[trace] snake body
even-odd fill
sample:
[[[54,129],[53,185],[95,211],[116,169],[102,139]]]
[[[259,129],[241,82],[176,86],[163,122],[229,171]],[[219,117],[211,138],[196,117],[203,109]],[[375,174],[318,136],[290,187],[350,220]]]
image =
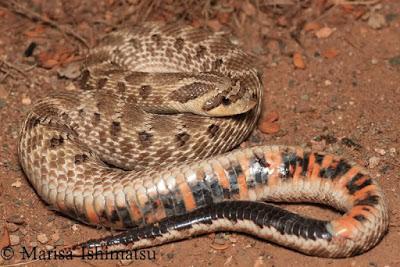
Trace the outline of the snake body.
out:
[[[98,240],[90,240],[75,247],[92,248],[106,246],[111,249],[144,248],[213,231],[236,231],[248,233],[312,255],[328,257],[345,257],[361,253],[373,247],[383,236],[388,226],[388,214],[382,190],[362,167],[336,156],[287,146],[259,146],[231,151],[246,138],[253,129],[260,114],[263,89],[261,79],[253,59],[221,34],[214,34],[187,26],[173,24],[163,25],[150,23],[108,34],[86,58],[81,77],[82,91],[58,92],[37,102],[24,120],[19,141],[19,158],[24,171],[40,197],[53,208],[84,223],[130,230],[123,234]],[[324,203],[344,212],[338,219],[327,221],[308,218],[285,210],[262,201],[293,201]]]

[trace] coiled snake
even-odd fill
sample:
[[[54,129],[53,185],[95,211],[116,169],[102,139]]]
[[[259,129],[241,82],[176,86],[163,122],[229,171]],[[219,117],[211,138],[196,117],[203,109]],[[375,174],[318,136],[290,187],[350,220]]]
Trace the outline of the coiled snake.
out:
[[[226,36],[176,24],[162,25],[149,23],[110,34],[86,57],[81,78],[82,91],[59,92],[39,101],[27,115],[20,134],[19,155],[24,172],[41,198],[54,208],[69,216],[88,224],[103,225],[120,229],[131,228],[128,232],[113,237],[85,242],[75,247],[93,248],[106,246],[110,249],[143,248],[213,231],[236,231],[248,233],[280,244],[307,254],[328,257],[344,257],[361,253],[373,247],[382,237],[388,227],[388,214],[382,190],[361,166],[335,156],[286,146],[259,146],[231,151],[247,137],[254,127],[260,114],[263,89],[260,76],[251,57],[229,41]],[[310,219],[262,201],[295,201],[324,203],[346,213],[332,221]]]

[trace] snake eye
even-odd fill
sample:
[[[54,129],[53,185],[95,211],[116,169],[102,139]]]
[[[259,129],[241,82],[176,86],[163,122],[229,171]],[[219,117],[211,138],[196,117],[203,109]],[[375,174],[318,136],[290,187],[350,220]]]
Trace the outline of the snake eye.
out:
[[[223,106],[224,104],[225,106],[230,104],[231,103],[230,99],[229,99],[225,97],[223,97],[222,102]]]

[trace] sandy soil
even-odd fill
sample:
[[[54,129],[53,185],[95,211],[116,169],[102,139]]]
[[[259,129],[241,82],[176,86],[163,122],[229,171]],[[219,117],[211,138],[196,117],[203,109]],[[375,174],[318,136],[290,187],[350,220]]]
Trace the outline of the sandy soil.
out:
[[[150,266],[321,266],[400,266],[400,214],[398,209],[400,187],[399,183],[400,81],[400,1],[382,1],[376,5],[344,5],[332,6],[329,1],[268,1],[264,2],[289,3],[285,6],[262,5],[260,1],[149,1],[88,0],[52,1],[0,1],[0,119],[0,232],[7,228],[16,256],[9,260],[0,259],[0,264],[28,263],[37,266],[107,266],[131,265]],[[232,32],[245,49],[257,56],[264,71],[265,99],[264,114],[279,114],[279,120],[268,127],[269,134],[263,135],[263,142],[270,144],[285,144],[307,146],[345,156],[367,167],[383,187],[389,204],[391,220],[389,232],[377,246],[365,254],[347,259],[324,259],[306,256],[279,246],[247,236],[232,234],[214,234],[153,248],[155,259],[130,261],[110,260],[71,260],[33,261],[21,259],[21,246],[53,249],[109,234],[109,230],[92,228],[78,223],[48,209],[31,188],[19,166],[16,150],[17,138],[22,119],[33,103],[55,89],[76,90],[77,84],[71,71],[65,72],[69,62],[76,60],[85,53],[85,45],[78,39],[83,38],[88,46],[93,46],[98,38],[113,29],[147,20],[171,21],[178,18],[196,26]],[[289,204],[290,209],[313,216],[331,218],[336,214],[323,208]],[[33,41],[37,46],[32,50]]]

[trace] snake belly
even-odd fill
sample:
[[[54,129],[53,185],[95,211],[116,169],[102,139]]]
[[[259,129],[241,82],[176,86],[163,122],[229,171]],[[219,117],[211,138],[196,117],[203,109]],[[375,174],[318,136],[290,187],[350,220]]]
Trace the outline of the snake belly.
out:
[[[360,166],[337,156],[286,146],[263,146],[234,150],[253,130],[260,114],[263,90],[261,78],[252,57],[230,42],[226,36],[176,24],[163,25],[149,23],[109,34],[87,57],[83,66],[81,81],[82,92],[57,92],[37,102],[27,116],[21,130],[18,151],[21,164],[26,175],[40,197],[52,207],[66,215],[85,223],[129,230],[120,235],[85,242],[74,247],[74,252],[79,248],[106,247],[110,250],[144,248],[215,231],[234,231],[247,233],[311,255],[326,257],[345,257],[359,254],[373,247],[382,238],[388,227],[388,213],[383,193],[376,181]],[[264,201],[307,202],[326,204],[344,213],[333,221],[317,220],[287,211]]]

